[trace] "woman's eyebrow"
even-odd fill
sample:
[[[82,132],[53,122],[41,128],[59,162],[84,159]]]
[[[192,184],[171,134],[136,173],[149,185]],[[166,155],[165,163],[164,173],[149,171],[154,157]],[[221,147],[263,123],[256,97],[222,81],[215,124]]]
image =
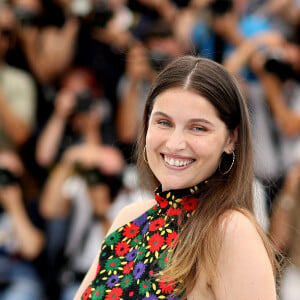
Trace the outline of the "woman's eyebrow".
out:
[[[205,123],[213,127],[215,127],[215,125],[211,122],[208,120],[204,118],[193,118],[188,121],[192,123],[194,122],[197,123],[199,122],[200,123]]]
[[[215,125],[211,122],[208,120],[204,118],[192,118],[188,120],[191,123],[204,123],[210,126],[215,127]],[[166,118],[172,119],[169,115],[165,113],[160,111],[157,111],[153,113],[153,116],[162,116]]]
[[[157,111],[153,113],[153,116],[162,116],[168,118],[172,118],[170,116],[163,112]]]

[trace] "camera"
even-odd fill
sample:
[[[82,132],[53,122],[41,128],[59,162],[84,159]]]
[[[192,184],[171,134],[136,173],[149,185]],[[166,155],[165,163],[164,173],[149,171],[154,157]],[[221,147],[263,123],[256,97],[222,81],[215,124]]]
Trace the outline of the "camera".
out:
[[[83,167],[83,166],[79,163],[78,162],[74,164],[74,171],[80,176],[84,179],[88,187],[94,187],[98,185],[103,184],[107,185],[109,187],[111,199],[114,199],[120,190],[122,186],[122,174],[117,174],[111,175],[103,174],[99,168],[95,166],[88,168]]]
[[[0,28],[0,35],[5,37],[10,40],[12,40],[13,36],[13,30],[9,28]]]
[[[150,66],[157,72],[161,71],[171,60],[171,57],[167,54],[161,51],[155,50],[151,50],[148,55],[149,63],[150,61]]]
[[[271,48],[268,47],[264,45],[263,45],[258,48],[258,52],[264,56],[265,60],[264,64],[263,66],[265,71],[274,75],[279,79],[282,81],[285,81],[289,79],[294,79],[298,81],[299,81],[299,76],[294,69],[292,64],[285,58],[285,51],[281,47]]]
[[[102,183],[106,180],[104,180],[104,176],[101,172],[98,167],[86,168],[82,167],[81,165],[77,163],[74,167],[75,171],[86,181],[87,185],[91,187]]]
[[[214,0],[208,6],[212,14],[216,16],[222,16],[231,11],[233,7],[233,3],[232,0]]]
[[[264,69],[268,72],[273,74],[283,81],[290,79],[296,79],[296,75],[293,69],[293,68],[292,64],[286,61],[276,57],[268,57],[265,62],[264,67]]]
[[[102,3],[97,5],[96,5],[93,13],[92,20],[92,26],[94,27],[98,27],[102,28],[105,27],[108,22],[113,16],[113,11],[106,5]]]
[[[264,68],[267,72],[271,73],[281,80],[284,81],[290,79],[294,79],[298,81],[299,81],[299,74],[296,73],[294,69],[292,64],[288,61],[286,59],[284,54],[284,50],[280,48],[270,49],[272,50],[264,49],[263,53],[266,59],[264,64]]]
[[[71,11],[73,15],[77,17],[83,21],[87,22],[88,26],[101,28],[105,27],[107,23],[113,16],[113,11],[108,5],[105,0],[91,1],[93,0],[71,0]]]
[[[78,112],[87,112],[89,111],[91,107],[93,102],[93,98],[92,93],[88,90],[86,90],[76,95],[76,102],[75,111]]]
[[[14,185],[12,184],[19,183],[19,178],[17,177],[12,173],[8,170],[4,168],[0,168],[0,186],[4,187]]]
[[[22,27],[31,26],[37,26],[41,25],[41,19],[39,15],[35,12],[24,7],[20,6],[16,6],[14,9],[14,13],[16,17],[17,21],[18,20]]]

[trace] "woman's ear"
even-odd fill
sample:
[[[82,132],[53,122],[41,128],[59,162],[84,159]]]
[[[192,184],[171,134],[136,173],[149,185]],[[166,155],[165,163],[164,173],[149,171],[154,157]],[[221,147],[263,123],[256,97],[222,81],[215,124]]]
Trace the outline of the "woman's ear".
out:
[[[230,154],[235,150],[237,141],[238,139],[238,127],[235,128],[235,129],[229,132],[229,134],[226,145],[225,144],[224,152],[227,152],[225,153]]]

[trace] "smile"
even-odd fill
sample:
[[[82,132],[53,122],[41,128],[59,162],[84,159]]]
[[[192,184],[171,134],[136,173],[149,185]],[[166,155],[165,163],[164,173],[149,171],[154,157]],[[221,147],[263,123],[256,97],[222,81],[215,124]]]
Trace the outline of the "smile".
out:
[[[182,159],[178,158],[170,157],[166,155],[163,155],[163,158],[166,163],[171,166],[180,167],[184,167],[190,164],[195,160],[193,159]]]

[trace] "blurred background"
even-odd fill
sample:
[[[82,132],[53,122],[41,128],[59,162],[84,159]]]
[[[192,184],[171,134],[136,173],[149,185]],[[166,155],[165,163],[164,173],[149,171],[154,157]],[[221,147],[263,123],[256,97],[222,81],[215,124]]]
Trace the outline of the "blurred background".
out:
[[[130,203],[153,197],[139,185],[134,150],[147,93],[158,72],[173,59],[184,54],[200,55],[221,63],[237,77],[248,103],[253,134],[255,163],[254,204],[256,217],[274,243],[289,260],[284,266],[278,287],[281,300],[300,300],[300,80],[300,0],[46,0],[0,0],[0,299],[33,300],[72,299],[100,246],[110,224],[121,208]]]

